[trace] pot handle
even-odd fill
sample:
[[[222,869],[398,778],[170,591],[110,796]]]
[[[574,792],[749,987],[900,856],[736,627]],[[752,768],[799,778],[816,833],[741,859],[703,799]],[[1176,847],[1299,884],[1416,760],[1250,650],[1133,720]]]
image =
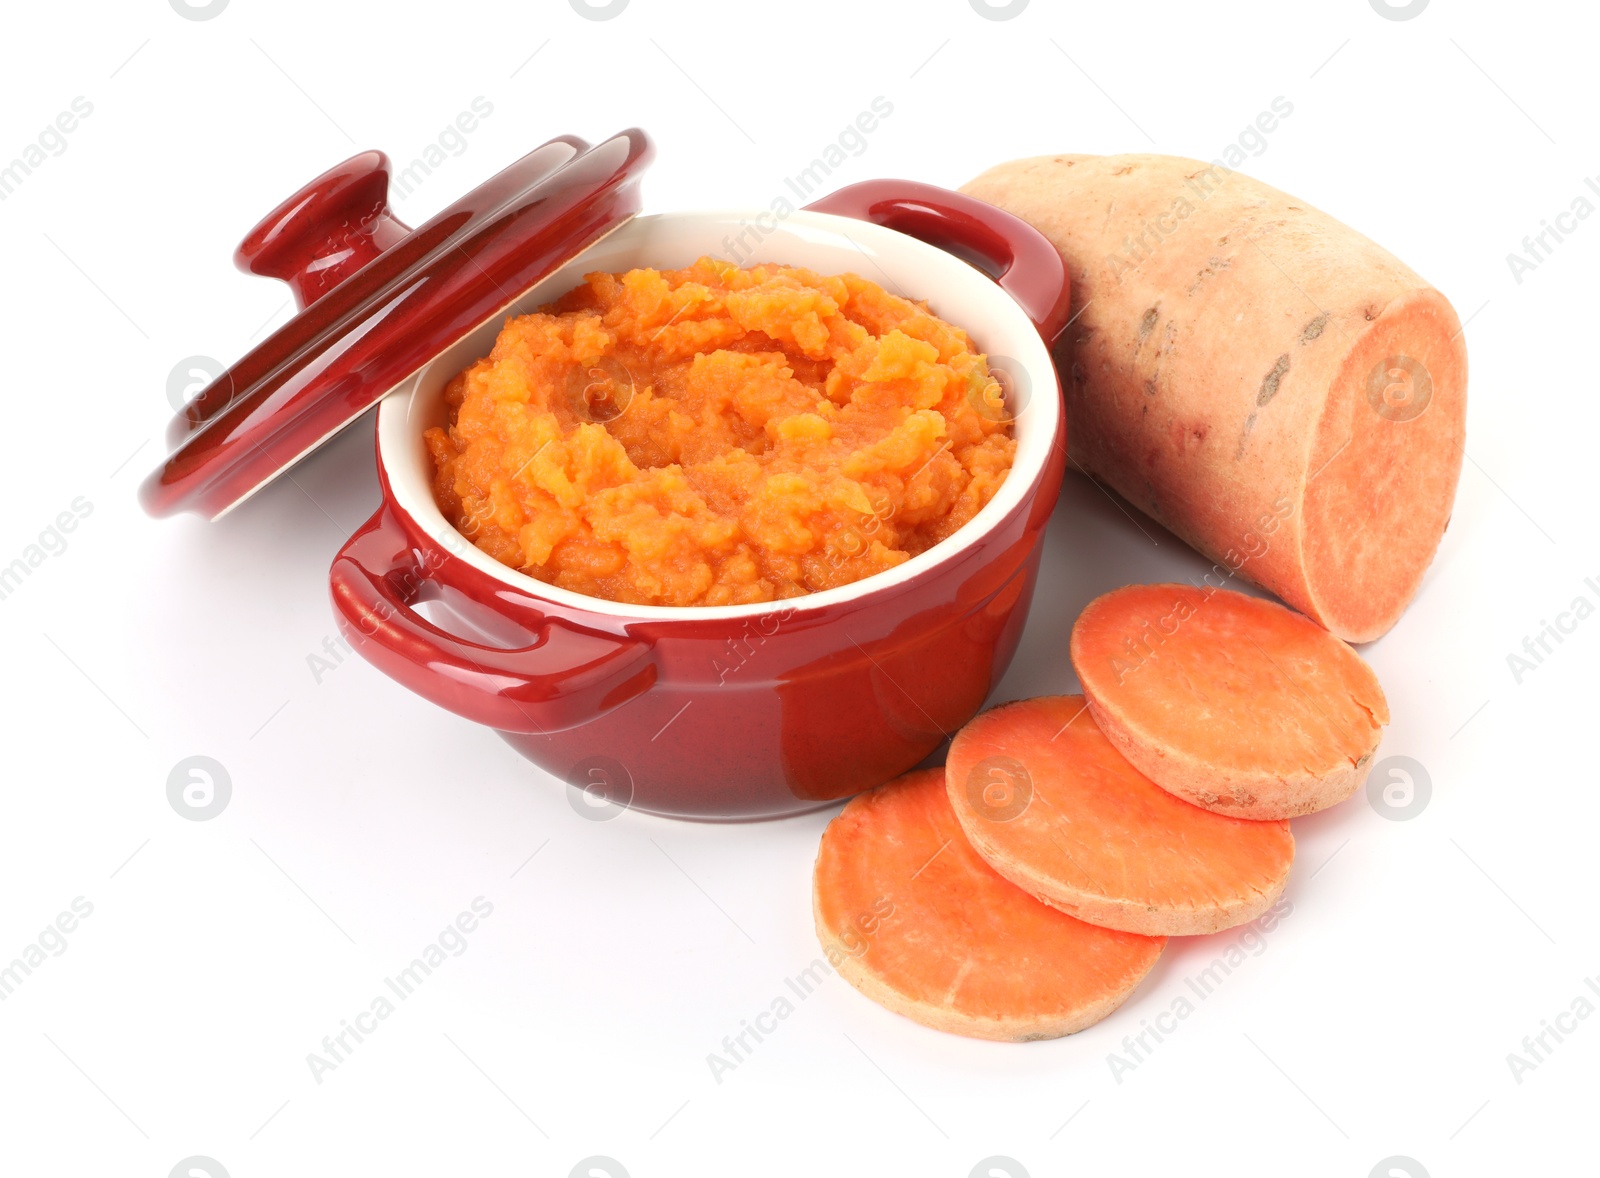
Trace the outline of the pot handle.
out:
[[[545,617],[537,641],[516,650],[489,646],[453,636],[427,620],[412,607],[438,586],[419,560],[403,527],[386,504],[347,540],[330,567],[330,588],[338,625],[355,650],[396,681],[434,703],[468,719],[502,731],[541,734],[573,728],[594,719],[640,694],[655,681],[655,667],[650,644],[636,639],[586,630],[561,619]]]
[[[1028,314],[1049,346],[1069,321],[1070,281],[1063,257],[1045,236],[1023,220],[999,208],[965,194],[914,181],[885,179],[860,182],[843,188],[805,207],[809,210],[846,216],[894,229],[967,259],[977,258],[996,271],[995,280]]]

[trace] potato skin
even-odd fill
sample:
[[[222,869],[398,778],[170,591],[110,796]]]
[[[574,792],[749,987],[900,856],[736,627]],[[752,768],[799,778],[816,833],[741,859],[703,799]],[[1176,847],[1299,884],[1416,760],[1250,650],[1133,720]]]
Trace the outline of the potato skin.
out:
[[[1347,641],[1366,642],[1390,629],[1417,591],[1449,519],[1464,443],[1466,356],[1458,319],[1448,300],[1391,253],[1309,204],[1219,165],[1161,155],[1053,155],[1004,163],[969,182],[962,191],[1018,214],[1045,234],[1067,259],[1074,286],[1075,319],[1057,344],[1073,462],[1217,562],[1217,581],[1237,573],[1263,586]],[[1381,409],[1392,376],[1412,380],[1395,362],[1409,357],[1427,377],[1421,413]]]

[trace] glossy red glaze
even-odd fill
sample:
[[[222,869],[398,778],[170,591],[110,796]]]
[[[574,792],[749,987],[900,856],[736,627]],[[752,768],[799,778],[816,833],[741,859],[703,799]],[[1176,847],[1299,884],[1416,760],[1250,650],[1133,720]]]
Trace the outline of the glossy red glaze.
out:
[[[505,732],[545,733],[581,725],[652,686],[655,670],[648,644],[583,626],[581,618],[562,616],[546,604],[515,592],[427,539],[414,520],[392,502],[384,475],[385,506],[349,538],[332,567],[331,590],[342,628],[361,643],[361,652],[375,665],[448,709]],[[412,608],[418,601],[452,596],[490,609],[482,627],[520,645],[507,648],[459,638],[434,625]]]
[[[329,574],[340,628],[355,649],[401,684],[443,707],[496,729],[518,751],[555,776],[582,787],[604,773],[604,796],[653,813],[699,819],[755,819],[795,813],[873,787],[920,762],[978,710],[1011,661],[1031,599],[1045,523],[1058,493],[1065,458],[1057,447],[1032,500],[958,557],[889,592],[873,592],[821,611],[806,610],[802,598],[743,621],[633,620],[566,607],[509,587],[439,546],[385,491],[385,506],[343,548]],[[426,599],[460,628],[512,646],[459,638],[432,624],[412,607]]]
[[[971,261],[978,260],[994,270],[995,282],[1017,302],[1038,327],[1047,344],[1052,343],[1067,322],[1070,311],[1070,283],[1063,258],[1048,239],[1031,225],[992,205],[966,195],[913,181],[882,179],[851,184],[805,207],[809,209],[869,221],[909,234]]]
[[[390,160],[383,152],[369,151],[356,155],[319,176],[283,202],[246,235],[235,253],[235,265],[247,272],[281,279],[290,286],[301,310],[411,232],[393,216],[388,204]]]
[[[1014,655],[1033,590],[1044,531],[1058,494],[1066,458],[1060,425],[1022,500],[995,523],[912,577],[875,586],[863,581],[858,595],[819,606],[797,597],[741,619],[696,618],[692,609],[664,617],[588,608],[549,598],[485,572],[460,557],[470,543],[462,536],[434,537],[397,502],[379,449],[383,505],[335,558],[329,577],[339,625],[355,649],[410,689],[458,714],[492,727],[530,760],[566,781],[656,814],[702,819],[752,819],[795,813],[875,786],[921,761],[979,709]],[[896,219],[904,231],[974,253],[1007,277],[1048,339],[1063,323],[1069,293],[1062,259],[1036,232],[1009,215],[924,185],[884,185],[862,204],[860,186],[832,198],[874,220]],[[433,600],[435,618],[486,639],[465,640],[423,617],[413,606]]]
[[[410,233],[380,212],[369,233],[344,228],[356,209],[372,210],[382,157],[370,152],[336,168],[286,202],[247,238],[239,253],[249,268],[285,277],[309,303],[294,319],[231,367],[184,408],[176,428],[184,442],[140,488],[141,502],[152,516],[191,510],[218,517],[358,416],[442,350],[508,306],[515,297],[639,209],[638,180],[654,149],[641,131],[628,130],[594,147],[571,136],[549,141]],[[330,267],[344,279],[329,287],[316,275],[317,251],[349,238],[352,255]]]

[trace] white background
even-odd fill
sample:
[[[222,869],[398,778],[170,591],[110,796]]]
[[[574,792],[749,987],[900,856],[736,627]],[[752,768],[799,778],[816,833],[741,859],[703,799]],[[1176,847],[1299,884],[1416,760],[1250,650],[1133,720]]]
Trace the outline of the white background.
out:
[[[772,6],[635,0],[615,20],[584,20],[563,0],[422,7],[235,0],[210,21],[142,3],[7,6],[0,99],[0,159],[18,153],[80,95],[94,111],[0,206],[8,369],[0,564],[9,563],[79,496],[93,511],[0,607],[6,759],[0,827],[0,963],[20,953],[80,895],[94,910],[0,1005],[0,1172],[166,1176],[180,1158],[204,1154],[235,1175],[567,1173],[590,1154],[631,1175],[878,1173],[965,1177],[981,1158],[1004,1154],[1011,1174],[1367,1175],[1386,1157],[1411,1176],[1542,1172],[1575,1152],[1594,1112],[1600,1017],[1586,1022],[1518,1084],[1506,1059],[1600,974],[1593,845],[1600,815],[1592,757],[1600,620],[1588,620],[1519,685],[1506,657],[1600,577],[1595,528],[1594,272],[1600,219],[1585,223],[1519,284],[1505,261],[1597,173],[1588,9],[1435,2],[1413,20],[1386,20],[1365,0],[1214,5],[1032,4],[1010,21],[980,19],[965,0]],[[1165,151],[1212,159],[1281,94],[1294,109],[1244,169],[1333,213],[1389,246],[1451,297],[1468,326],[1472,373],[1468,452],[1453,523],[1418,600],[1392,633],[1367,649],[1395,713],[1381,754],[1415,757],[1432,781],[1431,803],[1411,821],[1385,820],[1364,796],[1298,823],[1292,916],[1143,1065],[1114,1080],[1106,1057],[1233,939],[1175,942],[1136,997],[1104,1024],[1065,1040],[1014,1047],[943,1036],[886,1013],[832,977],[719,1085],[705,1059],[817,955],[809,907],[809,867],[828,812],[760,826],[693,826],[633,815],[596,823],[490,734],[421,702],[355,658],[314,681],[307,659],[334,632],[324,577],[332,552],[377,503],[367,421],[223,522],[145,519],[133,491],[161,454],[169,372],[188,355],[234,359],[289,315],[284,287],[231,269],[233,244],[282,195],[359,148],[411,160],[480,95],[494,112],[396,211],[413,225],[551,135],[647,127],[661,151],[644,184],[648,210],[765,204],[879,94],[895,109],[834,181],[899,175],[955,186],[997,161],[1050,151]],[[1121,582],[1199,575],[1204,563],[1075,478],[1058,509],[1023,653],[997,698],[1073,690],[1065,639],[1082,603]],[[423,988],[319,1085],[305,1060],[478,895],[494,912]],[[212,821],[186,821],[167,801],[168,772],[196,753],[226,766],[232,802]]]

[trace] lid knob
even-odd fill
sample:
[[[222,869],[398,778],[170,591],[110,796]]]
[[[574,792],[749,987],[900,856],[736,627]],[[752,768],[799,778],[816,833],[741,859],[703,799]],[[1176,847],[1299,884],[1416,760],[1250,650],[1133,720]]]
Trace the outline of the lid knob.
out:
[[[252,230],[235,255],[241,269],[287,280],[302,309],[199,392],[174,419],[172,452],[141,486],[140,500],[153,516],[193,510],[216,519],[312,452],[479,326],[503,316],[511,304],[639,211],[639,179],[655,153],[648,136],[634,127],[593,146],[573,135],[551,138],[411,231],[393,217],[385,204],[390,161],[377,151],[356,155],[301,189]]]
[[[236,250],[235,263],[242,271],[282,279],[293,290],[298,309],[304,309],[346,278],[408,235],[411,230],[392,215],[388,205],[390,159],[381,151],[366,151],[354,156],[317,177],[279,205],[251,230]]]

